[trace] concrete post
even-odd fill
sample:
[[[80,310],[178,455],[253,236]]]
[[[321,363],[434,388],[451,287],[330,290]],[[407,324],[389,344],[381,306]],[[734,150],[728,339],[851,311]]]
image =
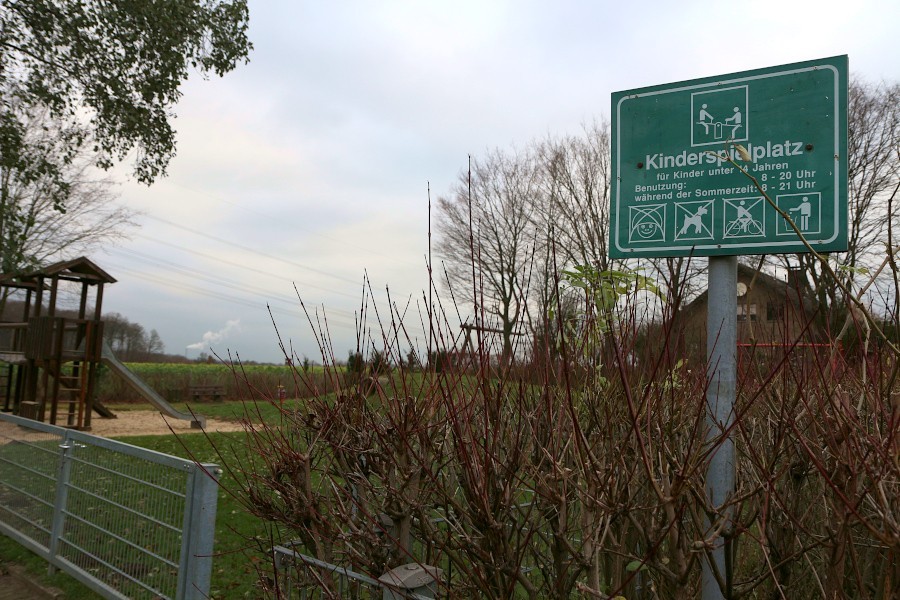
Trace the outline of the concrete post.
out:
[[[443,572],[441,568],[414,563],[410,563],[392,569],[380,577],[378,581],[386,586],[383,592],[383,600],[404,600],[409,598],[408,594],[413,594],[422,598],[435,598],[437,584],[441,579]]]

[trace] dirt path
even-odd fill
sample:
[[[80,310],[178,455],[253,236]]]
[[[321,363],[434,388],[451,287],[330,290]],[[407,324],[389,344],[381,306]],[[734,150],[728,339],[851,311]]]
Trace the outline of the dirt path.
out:
[[[91,422],[91,429],[87,433],[103,437],[114,437],[148,435],[170,435],[173,431],[178,434],[199,433],[200,429],[191,429],[189,422],[165,417],[156,410],[131,410],[117,412],[117,419],[106,419],[95,415]],[[44,439],[45,435],[34,431],[28,431],[6,422],[0,420],[0,443],[13,439],[30,440]],[[206,431],[210,433],[243,431],[241,422],[207,419]]]
[[[20,565],[0,564],[0,600],[64,600],[65,597],[61,591],[54,588],[49,588],[39,583],[36,576],[29,573]]]
[[[200,429],[191,429],[189,422],[177,419],[167,418],[157,411],[151,410],[130,410],[126,411],[118,411],[116,419],[107,419],[94,415],[91,421],[91,428],[89,433],[104,437],[111,437],[145,435],[164,435],[170,433],[170,428],[179,434],[186,433],[198,433]],[[238,422],[207,419],[206,431],[211,433],[216,431],[224,432],[243,431],[243,426]]]

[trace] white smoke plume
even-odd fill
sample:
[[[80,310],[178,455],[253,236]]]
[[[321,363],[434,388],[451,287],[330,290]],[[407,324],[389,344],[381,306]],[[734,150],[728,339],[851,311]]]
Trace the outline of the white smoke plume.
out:
[[[227,321],[225,327],[216,332],[208,331],[203,334],[201,341],[189,345],[185,348],[195,350],[206,350],[213,344],[219,342],[228,337],[231,333],[240,331],[240,320],[236,319]]]

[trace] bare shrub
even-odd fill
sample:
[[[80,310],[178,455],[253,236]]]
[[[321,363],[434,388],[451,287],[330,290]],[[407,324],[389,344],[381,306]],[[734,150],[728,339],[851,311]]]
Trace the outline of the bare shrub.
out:
[[[380,339],[367,339],[360,324],[360,357],[377,347],[379,363],[401,365],[349,380],[324,350],[325,376],[334,386],[320,386],[299,411],[282,411],[279,422],[248,423],[242,464],[232,465],[246,508],[278,531],[277,543],[292,539],[303,554],[375,577],[406,562],[443,568],[442,594],[455,598],[694,598],[699,595],[701,567],[715,543],[725,541],[726,570],[715,573],[725,598],[890,598],[897,593],[897,552],[900,547],[897,355],[890,344],[865,344],[866,351],[847,359],[786,339],[776,352],[746,355],[732,429],[707,440],[705,367],[673,354],[668,339],[679,335],[670,307],[650,333],[640,331],[640,304],[634,300],[635,278],[621,302],[597,303],[597,290],[585,289],[576,308],[577,326],[567,328],[560,310],[539,343],[512,351],[523,362],[492,362],[489,350],[504,345],[481,334],[473,352],[459,353],[439,306],[430,325],[435,343],[428,366],[407,370],[400,349],[413,346],[395,307],[380,325]],[[724,506],[713,507],[707,496],[705,479],[710,456],[727,437],[737,446],[736,489]],[[301,563],[293,575],[295,582],[337,595],[335,575]],[[265,589],[275,598],[285,594],[278,577],[270,577]],[[257,391],[252,401],[278,403]]]

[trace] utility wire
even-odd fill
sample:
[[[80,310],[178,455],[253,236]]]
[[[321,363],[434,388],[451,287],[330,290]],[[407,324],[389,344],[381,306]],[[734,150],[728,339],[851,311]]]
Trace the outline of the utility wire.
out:
[[[137,278],[170,288],[220,300],[243,306],[266,311],[266,303],[262,301],[256,302],[250,299],[236,296],[178,282],[157,276],[122,265],[114,265],[115,268]],[[354,330],[356,326],[355,321],[347,318],[338,316],[333,319],[332,314],[349,313],[335,309],[327,311],[329,324],[336,325]],[[287,309],[269,305],[269,309],[274,313],[292,317],[296,317],[302,314],[298,303],[296,310],[291,311]]]
[[[254,267],[241,264],[237,262],[228,260],[214,254],[206,253],[191,249],[184,246],[143,234],[138,233],[135,236],[154,243],[166,246],[195,256],[254,273],[268,276],[290,284],[296,284],[298,288],[304,289],[311,288],[326,292],[330,294],[342,296],[353,299],[357,299],[356,295],[326,287],[314,284],[297,282],[290,278]],[[137,251],[129,250],[125,250],[129,252],[137,253]],[[122,247],[115,250],[124,250]]]
[[[248,213],[262,217],[276,223],[282,221],[279,217],[256,209],[252,209],[243,205],[227,199],[217,194],[201,189],[196,189],[186,185],[169,180],[168,183],[173,186],[183,189],[195,194],[205,196],[213,201],[223,203]],[[347,247],[355,248],[363,252],[368,256],[380,256],[391,260],[395,262],[400,262],[416,267],[416,263],[409,261],[399,261],[395,258],[374,252],[369,248],[347,243],[346,239],[339,239],[319,233],[303,227],[299,224],[298,228],[304,230],[307,235],[317,237],[321,239],[339,243]]]
[[[143,216],[162,223],[240,250],[282,262],[300,269],[356,285],[360,282],[341,276],[305,265],[271,254],[228,240],[218,237],[184,225],[178,224],[163,218],[146,214]]]
[[[240,292],[249,292],[256,295],[286,303],[293,306],[298,306],[298,297],[274,292],[256,286],[252,286],[245,283],[237,284],[228,279],[208,274],[201,271],[180,265],[171,261],[132,250],[122,248],[122,252],[131,256],[139,262],[156,266],[160,266],[170,272],[174,271],[183,274],[193,280],[203,281]],[[337,312],[342,312],[348,315],[353,315],[348,311],[343,311],[339,309],[333,309]],[[350,294],[343,294],[354,299]]]

